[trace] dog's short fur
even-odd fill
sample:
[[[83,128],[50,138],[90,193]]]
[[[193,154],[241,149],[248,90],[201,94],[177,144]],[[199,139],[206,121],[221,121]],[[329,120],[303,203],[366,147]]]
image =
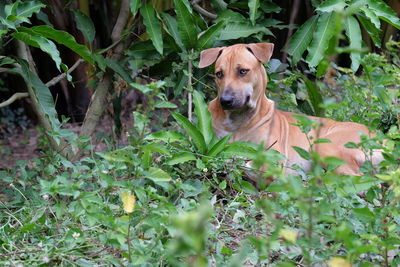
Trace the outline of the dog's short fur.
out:
[[[293,148],[295,146],[300,147],[308,151],[310,146],[307,136],[296,126],[297,120],[293,117],[294,113],[281,111],[275,108],[274,102],[266,97],[265,92],[267,81],[267,75],[262,63],[269,61],[272,54],[274,45],[270,43],[256,43],[254,44],[237,44],[232,46],[213,48],[202,51],[199,65],[200,69],[215,63],[215,80],[218,87],[218,96],[210,102],[209,109],[212,115],[212,123],[215,133],[220,137],[232,133],[232,141],[247,141],[257,143],[264,142],[265,146],[276,150],[283,154],[286,158],[285,166],[290,166],[297,163],[305,170],[310,169],[310,162],[301,158]],[[331,119],[307,116],[312,119],[319,121],[320,125],[317,130],[313,130],[307,135],[317,139],[328,139],[332,142],[316,144],[314,149],[322,157],[332,156],[340,158],[346,163],[335,170],[338,174],[359,175],[359,167],[365,160],[365,154],[360,150],[343,147],[348,142],[360,142],[360,133],[370,135],[369,129],[363,125],[352,122],[338,122]],[[372,161],[380,161],[382,157],[380,153],[374,153]]]

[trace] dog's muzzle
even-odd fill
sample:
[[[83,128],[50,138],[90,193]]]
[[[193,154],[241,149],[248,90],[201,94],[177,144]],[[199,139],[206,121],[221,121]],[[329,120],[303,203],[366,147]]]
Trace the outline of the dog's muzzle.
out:
[[[240,109],[244,107],[249,103],[250,99],[250,95],[246,96],[244,99],[241,97],[235,97],[235,95],[231,94],[222,94],[220,97],[220,103],[223,109],[226,110]]]

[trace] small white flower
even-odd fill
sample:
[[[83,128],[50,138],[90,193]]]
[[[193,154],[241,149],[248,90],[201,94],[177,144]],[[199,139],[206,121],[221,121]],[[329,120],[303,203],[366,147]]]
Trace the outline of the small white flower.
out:
[[[46,194],[41,197],[45,200],[48,200],[49,199],[49,195]]]
[[[204,167],[203,172],[207,173],[205,172],[208,172],[208,170],[209,169],[205,168]]]
[[[79,237],[80,237],[80,233],[74,232],[72,235],[72,237],[76,238],[75,239]]]
[[[42,258],[42,261],[45,263],[49,263],[50,261],[49,257],[45,256]]]
[[[101,171],[103,174],[107,174],[108,172],[108,170],[103,170]]]

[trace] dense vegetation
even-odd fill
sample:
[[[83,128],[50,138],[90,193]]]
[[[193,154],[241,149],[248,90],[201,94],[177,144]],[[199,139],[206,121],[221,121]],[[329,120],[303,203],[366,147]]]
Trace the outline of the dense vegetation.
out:
[[[109,266],[325,266],[400,266],[400,132],[399,128],[400,100],[400,20],[394,9],[398,8],[394,2],[378,0],[347,0],[305,1],[312,11],[296,30],[273,17],[282,12],[279,1],[238,0],[192,1],[185,0],[159,1],[120,0],[113,3],[109,11],[102,4],[85,1],[9,1],[0,2],[0,73],[1,91],[15,98],[28,98],[43,135],[38,140],[41,156],[30,160],[18,161],[14,168],[0,169],[0,266]],[[298,150],[300,156],[312,162],[312,170],[305,172],[295,165],[298,175],[284,174],[280,165],[283,155],[254,144],[229,142],[229,137],[218,139],[212,132],[207,103],[215,94],[210,70],[197,68],[199,53],[203,49],[237,43],[273,42],[276,34],[288,28],[290,39],[282,41],[284,60],[278,60],[279,50],[266,66],[269,78],[267,96],[275,101],[280,109],[362,123],[377,131],[377,137],[362,136],[361,144],[347,143],[348,147],[361,147],[368,157],[372,149],[381,149],[385,158],[377,167],[367,161],[361,168],[362,176],[340,176],[333,172],[343,161],[337,158],[322,158],[312,150]],[[8,101],[0,103],[0,134],[6,136],[27,123],[20,110],[11,108]],[[106,149],[94,149],[100,133],[95,130],[107,108],[114,134],[100,137]],[[138,99],[127,125],[123,125],[124,97],[133,90]],[[74,22],[75,32],[59,26],[55,3],[62,3],[62,15]],[[67,111],[60,109],[55,91],[61,82],[70,91],[64,95]],[[297,122],[305,135],[316,125],[315,121],[302,117]],[[114,20],[96,22],[93,10],[114,16]],[[251,182],[246,177],[246,171],[260,174],[259,182]],[[86,104],[74,102],[76,98],[83,99],[88,88],[93,92]],[[77,132],[67,127],[71,121],[84,121]],[[45,75],[49,64],[56,79]],[[247,159],[253,160],[254,166],[245,168]],[[25,91],[12,89],[13,82]],[[75,112],[80,104],[85,112]],[[267,170],[260,172],[259,166],[268,166]],[[266,183],[266,177],[273,178],[273,183]]]

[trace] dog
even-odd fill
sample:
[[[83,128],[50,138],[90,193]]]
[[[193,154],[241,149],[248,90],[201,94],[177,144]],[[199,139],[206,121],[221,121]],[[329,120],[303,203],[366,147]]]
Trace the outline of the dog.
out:
[[[290,166],[297,163],[305,172],[311,168],[311,162],[301,157],[292,146],[296,146],[308,151],[310,150],[310,140],[329,139],[331,143],[317,143],[312,148],[322,157],[332,156],[344,160],[344,164],[335,169],[336,173],[346,175],[360,175],[360,167],[366,159],[366,155],[361,149],[351,148],[346,148],[345,144],[349,142],[360,143],[360,133],[371,136],[370,132],[366,126],[352,122],[339,122],[331,119],[303,115],[319,123],[318,128],[312,129],[307,135],[297,126],[298,122],[294,116],[299,114],[277,110],[274,101],[267,98],[265,94],[267,82],[267,75],[262,63],[268,62],[272,56],[274,45],[270,43],[254,43],[250,44],[238,44],[226,47],[210,48],[201,52],[198,68],[207,67],[215,63],[215,81],[218,88],[218,96],[209,103],[209,110],[212,116],[212,124],[215,134],[220,138],[232,133],[231,141],[244,141],[258,144],[263,142],[266,148],[275,149],[286,157],[284,164],[286,172],[291,172]],[[374,152],[371,161],[375,164],[382,160],[382,154]]]

